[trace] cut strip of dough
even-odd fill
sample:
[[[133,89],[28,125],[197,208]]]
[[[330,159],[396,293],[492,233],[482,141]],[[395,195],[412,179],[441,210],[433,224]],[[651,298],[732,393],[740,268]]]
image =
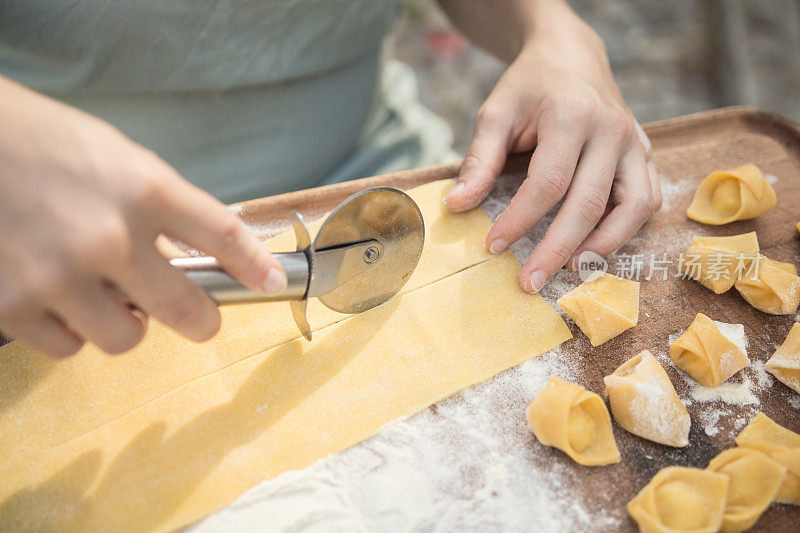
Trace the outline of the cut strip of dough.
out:
[[[639,311],[639,283],[631,280],[624,279],[605,273],[598,273],[591,278],[560,298],[557,303],[587,336],[593,346],[598,346],[637,324]]]
[[[0,349],[0,457],[25,454],[64,442],[121,416],[195,379],[214,372],[252,355],[299,337],[287,302],[221,306],[222,328],[215,338],[203,344],[193,343],[154,320],[150,321],[147,335],[140,345],[128,353],[111,357],[89,344],[73,357],[56,361],[13,341]],[[406,293],[492,257],[485,249],[484,239],[491,222],[480,207],[459,215],[451,213],[443,206],[442,199],[454,180],[443,180],[420,186],[408,192],[422,210],[426,231],[425,245],[419,264],[400,293]],[[327,308],[312,298],[307,309],[313,331],[348,317]],[[287,251],[295,248],[294,234],[285,233],[266,243],[274,251]]]
[[[766,363],[766,369],[780,381],[792,389],[796,392],[800,393],[800,323],[795,322],[785,340]]]
[[[659,471],[651,480],[627,505],[628,512],[637,523],[642,533],[670,533],[677,532],[710,533],[718,531],[722,524],[729,482],[728,476],[705,470],[687,467],[670,466]]]
[[[687,445],[691,421],[688,411],[679,398],[665,370],[649,351],[644,350],[621,365],[610,375],[604,378],[606,391],[614,418],[624,429],[643,438],[659,443],[676,447],[683,447]]]
[[[722,237],[710,237],[698,236],[693,239],[691,244],[680,258],[679,271],[694,279],[717,294],[724,293],[732,287],[737,279],[748,270],[751,262],[757,255],[760,249],[755,231],[745,234]]]
[[[247,358],[192,381],[112,421],[52,448],[24,454],[0,452],[0,531],[14,531],[29,523],[29,529],[108,531],[174,530],[228,504],[249,488],[286,470],[298,469],[371,436],[389,422],[418,411],[451,394],[554,347],[570,337],[569,328],[541,297],[525,294],[518,287],[519,262],[509,252],[396,298],[378,307],[316,331],[313,342],[296,339]],[[96,387],[104,386],[93,373],[85,375],[85,384]],[[164,346],[163,357],[175,355],[171,347]],[[40,407],[58,412],[59,404]]]
[[[737,533],[745,530],[754,525],[776,496],[784,478],[787,468],[760,451],[749,448],[733,448],[724,451],[709,462],[708,470],[729,476],[729,482],[726,505],[721,531],[725,533]]]
[[[800,435],[776,423],[760,411],[735,439],[736,444],[741,447],[752,448],[764,452],[777,462],[787,467],[787,471],[782,484],[774,501],[800,505]]]
[[[537,439],[545,445],[559,448],[579,464],[591,466],[612,464],[620,462],[620,455],[614,439],[610,417],[602,398],[578,385],[566,382],[556,377],[552,377],[545,388],[528,407],[527,412],[529,424]]]
[[[772,187],[758,168],[751,163],[729,171],[720,170],[711,173],[702,181],[687,212],[689,218],[706,224],[720,225],[739,220],[751,219],[768,211],[776,205],[776,196]]]
[[[797,275],[797,270],[794,264],[775,261],[759,254],[757,261],[753,261],[747,273],[735,283],[736,289],[750,305],[766,313],[782,315],[795,313],[800,303],[800,279]]]
[[[670,357],[676,365],[706,387],[716,387],[750,363],[745,351],[722,333],[714,322],[704,314],[698,313],[690,326],[675,342],[670,345]]]

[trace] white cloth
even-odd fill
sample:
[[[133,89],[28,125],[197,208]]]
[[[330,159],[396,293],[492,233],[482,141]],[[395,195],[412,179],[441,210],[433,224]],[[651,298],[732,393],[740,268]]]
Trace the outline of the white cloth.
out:
[[[450,135],[446,125],[423,108],[416,99],[416,86],[409,68],[393,63],[381,70],[382,43],[396,18],[399,0],[129,0],[122,2],[83,0],[56,3],[49,0],[0,0],[0,74],[106,119],[135,140],[157,152],[187,178],[227,202],[269,195],[331,182],[442,161],[454,155],[449,151]]]

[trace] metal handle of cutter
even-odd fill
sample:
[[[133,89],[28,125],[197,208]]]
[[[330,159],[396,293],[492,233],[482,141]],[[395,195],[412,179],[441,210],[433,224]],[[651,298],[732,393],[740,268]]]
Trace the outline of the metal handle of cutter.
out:
[[[279,293],[267,294],[251,290],[237,281],[223,270],[216,258],[208,256],[173,258],[170,263],[184,272],[187,277],[203,289],[219,304],[226,304],[259,301],[274,301],[297,300],[303,299],[306,295],[310,277],[309,260],[304,252],[289,252],[287,253],[274,253],[273,257],[280,263],[287,276],[288,282],[286,289]]]

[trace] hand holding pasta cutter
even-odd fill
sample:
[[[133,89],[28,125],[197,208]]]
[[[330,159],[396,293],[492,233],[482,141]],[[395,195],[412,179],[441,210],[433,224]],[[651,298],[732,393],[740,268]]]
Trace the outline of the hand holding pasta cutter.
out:
[[[178,258],[171,260],[171,264],[183,270],[190,279],[199,285],[219,304],[289,300],[296,325],[307,339],[311,340],[311,329],[306,316],[307,300],[315,296],[330,309],[343,313],[359,313],[385,302],[397,293],[413,273],[421,255],[424,239],[424,224],[421,212],[415,202],[401,190],[385,187],[363,190],[347,198],[329,214],[312,243],[307,227],[299,213],[292,211],[291,216],[297,243],[297,251],[273,254],[286,272],[288,284],[283,293],[267,294],[254,291],[240,284],[223,270],[216,258],[207,256]]]

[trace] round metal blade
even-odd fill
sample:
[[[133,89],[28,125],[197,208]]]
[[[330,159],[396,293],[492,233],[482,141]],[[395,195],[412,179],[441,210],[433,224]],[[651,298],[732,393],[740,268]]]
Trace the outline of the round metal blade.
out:
[[[408,195],[397,189],[383,187],[363,190],[348,198],[331,213],[318,232],[313,245],[318,250],[339,245],[373,239],[379,241],[383,249],[377,258],[365,256],[364,261],[371,264],[364,271],[335,288],[317,297],[321,302],[333,310],[344,313],[358,313],[383,303],[395,295],[411,276],[421,256],[424,240],[424,222],[418,206]]]

